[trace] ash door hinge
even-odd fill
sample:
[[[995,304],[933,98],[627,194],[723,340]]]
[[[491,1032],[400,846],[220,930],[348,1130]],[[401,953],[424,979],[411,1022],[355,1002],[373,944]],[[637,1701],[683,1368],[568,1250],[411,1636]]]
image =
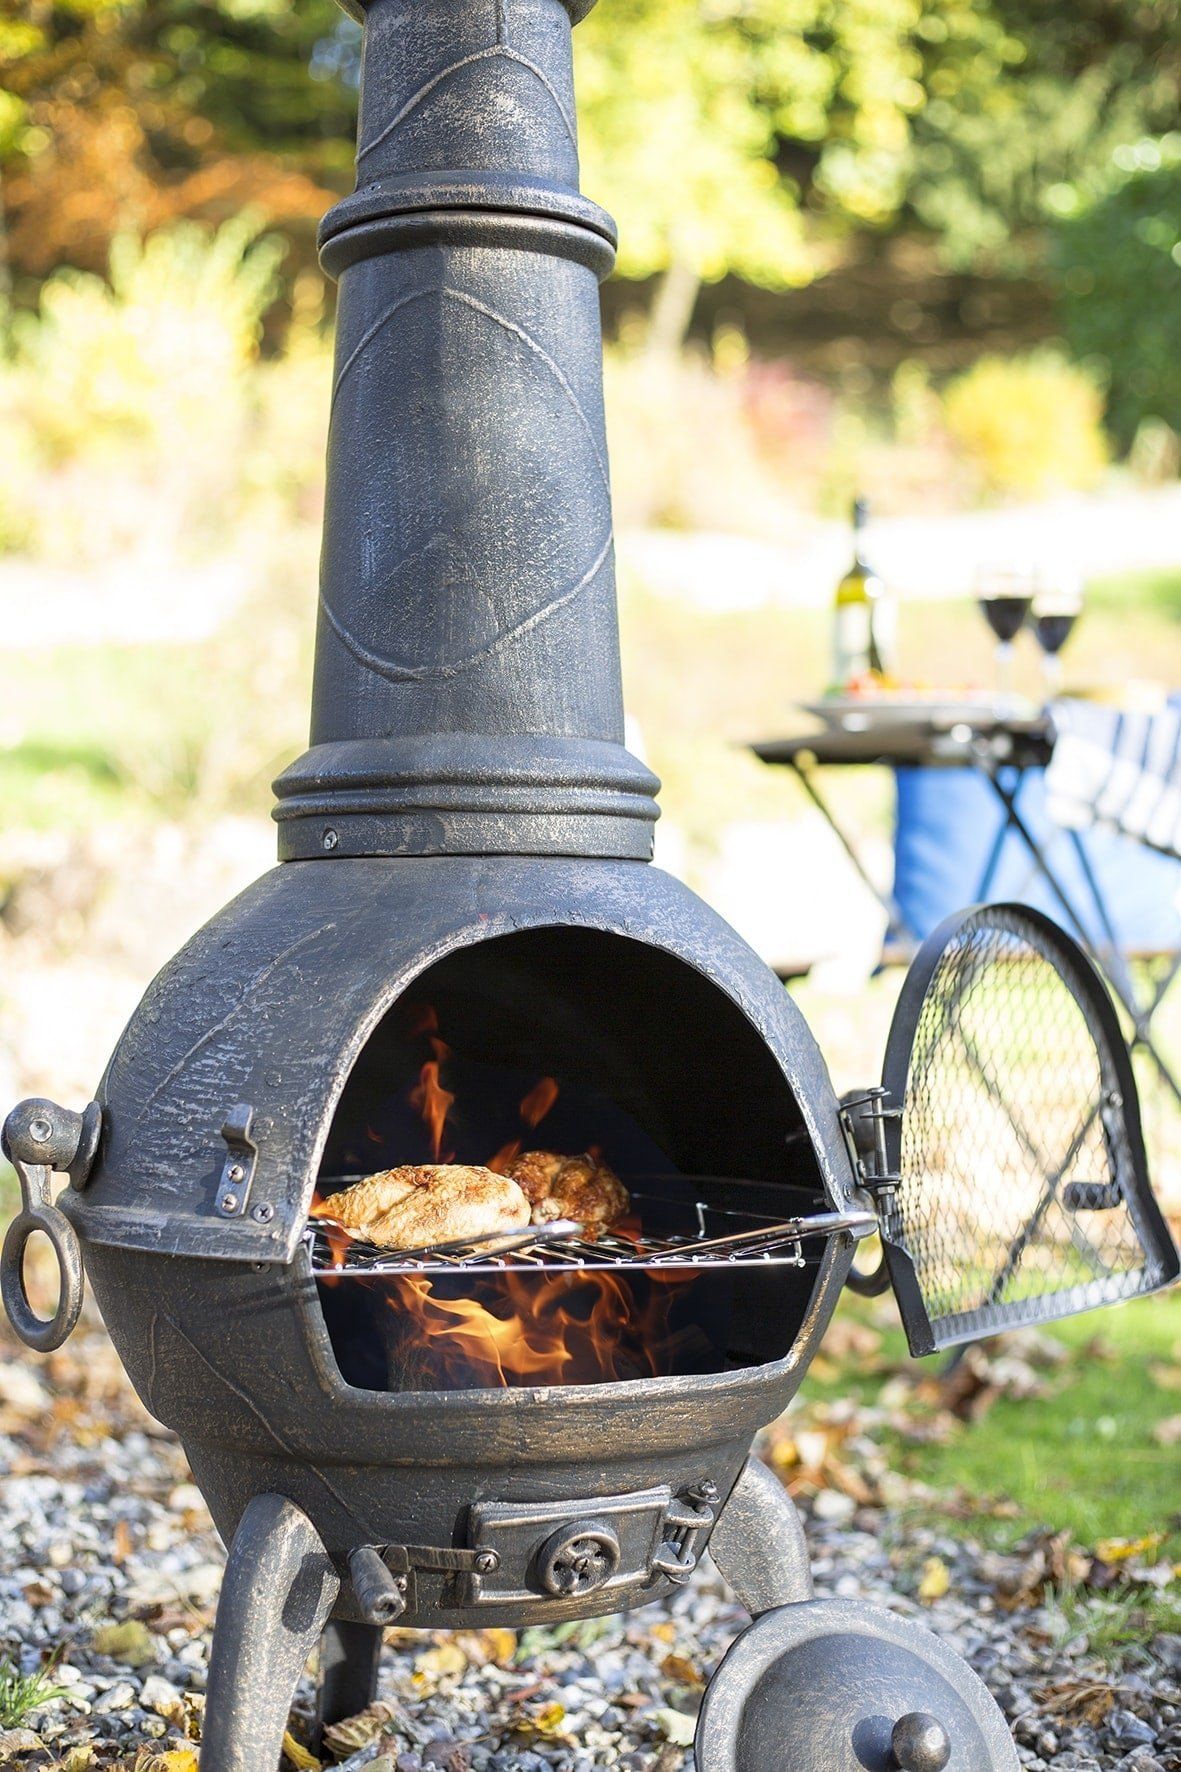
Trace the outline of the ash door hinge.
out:
[[[842,1097],[839,1109],[840,1122],[859,1185],[872,1195],[879,1212],[887,1206],[900,1182],[900,1175],[891,1165],[886,1138],[887,1123],[902,1121],[902,1108],[891,1104],[889,1093],[880,1085],[871,1088],[852,1092]]]

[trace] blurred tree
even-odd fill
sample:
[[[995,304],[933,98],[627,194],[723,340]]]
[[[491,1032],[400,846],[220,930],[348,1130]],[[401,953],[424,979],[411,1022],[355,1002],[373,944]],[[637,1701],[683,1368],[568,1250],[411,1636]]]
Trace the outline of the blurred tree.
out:
[[[638,278],[663,273],[652,316],[652,340],[659,349],[676,345],[689,321],[698,283],[731,274],[771,288],[805,284],[832,259],[832,241],[804,227],[804,209],[864,226],[885,223],[900,200],[909,114],[922,102],[921,63],[912,40],[921,0],[603,0],[576,35],[586,187],[618,216],[622,231],[621,274]]]
[[[40,276],[62,262],[102,269],[113,237],[128,231],[146,232],[181,215],[217,222],[249,205],[307,235],[333,193],[348,186],[358,32],[330,0],[31,0],[20,17],[0,16],[0,171],[4,171],[10,260],[17,270]]]
[[[915,33],[922,47],[924,103],[914,114],[906,180],[908,210],[939,238],[944,258],[964,268],[1025,269],[1040,260],[1047,225],[1108,185],[1116,151],[1143,138],[1176,128],[1181,115],[1181,4],[1176,0],[1070,0],[928,0]]]
[[[1108,419],[1121,445],[1130,445],[1145,421],[1159,420],[1181,438],[1181,137],[1172,137],[1162,146],[1149,139],[1120,151],[1108,192],[1059,225],[1055,257],[1067,338],[1076,354],[1093,364],[1108,382]]]

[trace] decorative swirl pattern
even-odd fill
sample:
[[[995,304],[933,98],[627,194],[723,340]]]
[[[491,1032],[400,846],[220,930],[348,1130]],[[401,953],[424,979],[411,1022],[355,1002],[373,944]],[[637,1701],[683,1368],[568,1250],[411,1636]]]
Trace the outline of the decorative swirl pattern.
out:
[[[575,121],[550,78],[537,64],[499,39],[496,44],[458,59],[437,72],[407,100],[395,115],[372,140],[358,146],[356,161],[359,170],[367,157],[388,141],[437,88],[466,68],[485,61],[504,60],[522,67],[535,77],[547,92],[559,114],[571,142],[577,147],[577,131]]]
[[[322,590],[320,606],[331,629],[358,663],[389,681],[421,683],[454,679],[504,651],[582,595],[594,582],[611,556],[613,538],[609,520],[606,534],[598,546],[591,564],[576,582],[472,652],[437,663],[413,664],[388,658],[363,641],[333,607]],[[508,334],[538,360],[570,406],[590,446],[600,482],[609,496],[609,469],[600,437],[563,368],[527,328],[461,289],[446,284],[425,285],[399,295],[369,325],[340,367],[333,392],[333,410],[346,382],[369,347],[397,315],[415,303],[435,298],[457,303]]]

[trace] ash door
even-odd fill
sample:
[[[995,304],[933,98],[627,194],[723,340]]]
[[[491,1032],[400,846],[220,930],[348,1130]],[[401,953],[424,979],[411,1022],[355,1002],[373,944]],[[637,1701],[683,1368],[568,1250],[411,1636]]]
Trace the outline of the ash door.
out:
[[[1058,1318],[1160,1289],[1178,1277],[1178,1256],[1149,1185],[1135,1081],[1114,1007],[1092,964],[1050,919],[1023,907],[995,904],[958,914],[933,934],[910,969],[895,1015],[884,1062],[881,1143],[888,1180],[876,1182],[886,1260],[912,1353],[921,1354],[1016,1327]]]

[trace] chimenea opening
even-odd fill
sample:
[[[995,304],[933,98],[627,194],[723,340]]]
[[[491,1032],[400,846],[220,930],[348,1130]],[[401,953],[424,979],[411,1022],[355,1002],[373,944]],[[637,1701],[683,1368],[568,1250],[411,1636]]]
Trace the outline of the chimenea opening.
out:
[[[822,1245],[816,1238],[741,1266],[726,1257],[685,1261],[683,1253],[824,1208],[820,1171],[794,1095],[765,1042],[731,999],[685,963],[634,940],[592,929],[553,927],[520,932],[459,949],[425,970],[377,1026],[346,1081],[326,1143],[309,1231],[320,1302],[336,1360],[347,1384],[374,1391],[578,1384],[720,1372],[783,1357],[807,1314]],[[333,1221],[332,1197],[360,1177],[411,1164],[480,1165],[505,1174],[523,1151],[592,1159],[622,1180],[630,1203],[619,1220],[587,1234],[449,1268],[446,1254],[418,1264],[349,1236]]]

